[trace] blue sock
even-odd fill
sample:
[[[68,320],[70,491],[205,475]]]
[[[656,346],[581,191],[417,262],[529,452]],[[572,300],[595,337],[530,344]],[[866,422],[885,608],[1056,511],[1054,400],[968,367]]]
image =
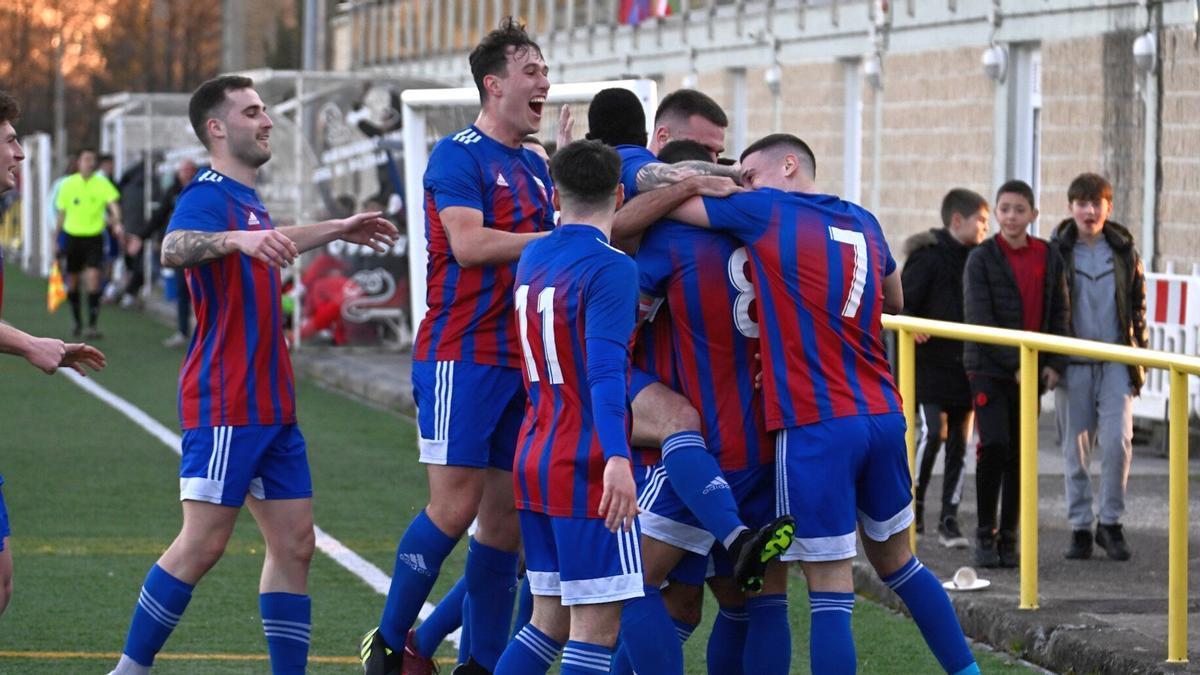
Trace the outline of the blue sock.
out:
[[[611,665],[612,649],[599,645],[571,640],[566,643],[563,654],[562,661],[561,675],[594,675],[598,672],[609,673]],[[657,673],[657,671],[642,671],[649,673]]]
[[[855,597],[853,593],[809,592],[811,610],[810,645],[811,672],[838,675],[845,673],[853,674],[856,670],[856,652],[851,627],[852,614]]]
[[[132,619],[123,653],[141,665],[148,667],[152,666],[154,659],[178,623],[191,597],[193,587],[174,577],[155,563],[145,578]]]
[[[662,444],[662,461],[672,488],[688,508],[706,529],[716,537],[717,541],[727,546],[735,535],[743,526],[732,492],[713,456],[708,451],[701,435],[693,430],[670,435]]]
[[[520,585],[516,615],[514,622],[511,638],[515,638],[516,634],[531,620],[533,607],[533,600],[529,578],[527,574],[523,578]]]
[[[713,625],[707,646],[706,660],[709,675],[742,675],[743,656],[749,622],[748,614],[743,607],[721,607]]]
[[[929,647],[946,673],[957,673],[975,664],[975,660],[967,644],[954,609],[937,578],[913,556],[903,567],[883,580],[904,602]]]
[[[471,538],[468,548],[465,576],[470,600],[469,612],[464,615],[464,623],[468,623],[471,637],[470,655],[480,665],[489,671],[493,670],[508,641],[516,594],[519,554],[515,552],[506,552],[483,544]]]
[[[639,673],[650,673],[665,675],[683,672],[683,657],[681,643],[675,637],[676,629],[667,611],[659,589],[646,584],[643,596],[627,600],[622,608],[620,626],[620,642],[627,653],[632,669]]]
[[[390,588],[380,622],[380,632],[388,645],[394,649],[403,649],[407,639],[407,633],[414,623],[438,575],[442,563],[456,545],[457,540],[443,533],[422,510],[413,520],[399,542]]]
[[[628,651],[623,641],[618,636],[618,640],[614,648],[614,653],[612,659],[610,671],[611,675],[635,675]]]
[[[681,646],[686,643],[697,626],[672,617],[672,621],[676,629],[676,633],[679,638]]]
[[[519,630],[505,650],[497,664],[493,675],[539,675],[547,673],[563,648],[562,644],[554,641],[531,624],[527,624]]]
[[[415,645],[418,653],[426,657],[431,657],[441,643],[454,630],[463,624],[463,601],[466,594],[466,581],[461,577],[451,590],[437,605],[434,610],[415,630]]]
[[[461,611],[462,623],[460,634],[459,647],[457,663],[465,663],[469,660],[471,651],[470,630],[468,617],[470,616],[470,599],[469,594],[464,594]]]
[[[270,656],[272,675],[304,675],[306,667],[311,636],[311,596],[280,592],[262,593],[259,597],[261,618]]]
[[[756,675],[786,675],[790,672],[791,652],[791,634],[788,619],[787,594],[756,595],[747,599],[745,608],[748,616],[748,623],[742,662],[744,672]]]

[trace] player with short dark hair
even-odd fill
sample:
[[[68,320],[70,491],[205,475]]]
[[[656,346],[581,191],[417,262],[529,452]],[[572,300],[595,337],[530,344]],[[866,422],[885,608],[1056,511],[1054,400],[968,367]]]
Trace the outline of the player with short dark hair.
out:
[[[856,205],[817,191],[813,153],[801,139],[787,134],[774,134],[751,145],[740,157],[746,185],[754,189],[723,199],[690,199],[671,217],[728,233],[746,243],[762,336],[763,386],[767,427],[776,432],[777,510],[796,516],[796,540],[781,559],[800,561],[808,582],[811,607],[810,659],[813,672],[852,672],[856,663],[850,621],[854,600],[851,560],[856,555],[856,530],[861,524],[867,556],[887,585],[901,597],[941,665],[950,673],[978,673],[953,609],[938,580],[910,552],[906,530],[912,521],[911,486],[904,439],[905,423],[881,338],[881,312],[897,312],[903,305],[901,283],[881,228],[873,215]]]
[[[33,366],[51,375],[61,367],[68,367],[86,376],[85,367],[99,371],[105,364],[104,355],[94,348],[83,344],[69,344],[57,339],[31,336],[7,323],[0,323],[0,353],[19,355],[24,358]],[[21,164],[26,158],[13,124],[20,118],[20,106],[16,99],[0,90],[0,196],[16,188]],[[9,538],[11,533],[7,508],[0,490],[0,616],[4,612],[11,598],[13,586],[13,564]],[[3,251],[0,247],[0,316],[3,304],[4,268]],[[5,482],[0,475],[0,487]]]
[[[307,592],[308,569],[314,549],[311,482],[305,442],[296,423],[295,386],[283,330],[279,268],[290,266],[301,253],[339,239],[385,252],[400,234],[380,213],[362,213],[343,219],[276,229],[254,186],[259,168],[270,159],[272,122],[259,95],[247,79],[221,78],[202,84],[190,105],[199,138],[211,154],[212,168],[199,173],[181,193],[162,245],[162,265],[184,270],[197,318],[197,331],[182,365],[179,382],[179,412],[183,429],[180,476],[183,525],[178,536],[149,572],[141,589],[120,661],[113,674],[148,674],[156,656],[180,620],[195,586],[222,556],[243,504],[247,504],[267,543],[258,601],[273,673],[304,673],[311,630],[311,602]]]
[[[430,503],[411,523],[399,541],[391,586],[379,626],[364,635],[359,651],[367,674],[421,674],[433,671],[432,653],[423,653],[411,629],[446,557],[477,515],[478,528],[469,544],[465,571],[471,658],[458,671],[467,673],[491,670],[507,642],[521,538],[513,496],[513,456],[526,405],[512,292],[516,263],[526,245],[553,228],[552,182],[544,161],[521,143],[539,129],[550,82],[541,51],[521,25],[509,17],[471,52],[469,61],[483,103],[475,123],[439,141],[431,152],[424,179],[428,250],[427,297],[429,309],[419,328],[413,351],[413,391],[418,413],[420,461],[428,467]]]
[[[551,160],[556,205],[561,211],[561,225],[548,237],[530,244],[522,254],[515,281],[515,304],[530,410],[519,441],[514,478],[534,602],[532,621],[518,632],[494,670],[497,675],[546,673],[564,642],[562,674],[608,672],[624,600],[643,594],[636,494],[631,468],[626,406],[629,347],[637,315],[636,267],[630,258],[608,243],[614,212],[623,200],[618,153],[597,141],[578,141],[558,150]]]

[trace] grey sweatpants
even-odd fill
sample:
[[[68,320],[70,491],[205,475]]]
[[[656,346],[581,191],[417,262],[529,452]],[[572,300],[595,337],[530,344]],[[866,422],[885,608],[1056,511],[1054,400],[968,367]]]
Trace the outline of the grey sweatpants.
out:
[[[1125,494],[1132,453],[1132,396],[1127,367],[1118,363],[1071,364],[1056,388],[1056,418],[1065,460],[1065,481],[1069,523],[1074,530],[1091,529],[1094,519],[1090,465],[1094,448],[1099,451],[1101,466],[1099,493],[1099,523],[1107,525],[1118,523],[1125,511]]]

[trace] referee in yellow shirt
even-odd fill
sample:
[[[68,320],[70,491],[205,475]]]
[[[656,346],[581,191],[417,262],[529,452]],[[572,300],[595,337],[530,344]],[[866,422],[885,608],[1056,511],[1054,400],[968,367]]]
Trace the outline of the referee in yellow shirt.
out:
[[[97,156],[94,150],[86,149],[79,153],[79,172],[66,178],[59,189],[56,204],[58,211],[56,241],[60,240],[58,234],[65,232],[65,248],[59,251],[59,257],[66,257],[67,293],[74,319],[73,335],[80,335],[82,328],[79,286],[79,276],[82,271],[87,291],[88,321],[86,338],[100,338],[97,328],[101,293],[101,276],[104,260],[104,233],[107,216],[113,227],[113,234],[120,240],[122,236],[121,217],[119,205],[119,192],[108,178],[97,172]]]

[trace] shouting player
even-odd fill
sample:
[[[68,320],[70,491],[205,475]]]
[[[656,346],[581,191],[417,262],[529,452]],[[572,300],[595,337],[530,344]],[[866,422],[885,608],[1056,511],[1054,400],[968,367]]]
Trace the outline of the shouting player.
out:
[[[413,392],[418,411],[420,461],[428,465],[429,505],[413,520],[399,542],[390,590],[379,626],[363,636],[360,653],[368,675],[431,673],[431,654],[420,652],[411,629],[446,557],[478,514],[478,528],[469,545],[465,572],[468,602],[464,622],[470,633],[471,658],[461,672],[491,671],[508,640],[521,536],[514,506],[512,473],[515,445],[526,405],[512,296],[516,262],[526,245],[553,227],[552,184],[544,160],[522,146],[522,140],[539,128],[550,83],[540,48],[511,17],[482,40],[468,58],[483,108],[474,124],[441,140],[432,151],[424,178],[428,251],[428,311],[419,328],[413,355]]]
[[[854,673],[856,661],[850,620],[854,602],[851,560],[856,555],[856,527],[863,527],[865,551],[874,568],[905,603],[935,656],[948,673],[979,673],[953,609],[938,580],[912,555],[905,531],[912,522],[911,483],[904,442],[905,421],[881,340],[881,312],[898,312],[903,305],[900,278],[878,221],[867,210],[833,196],[819,193],[815,184],[816,160],[810,148],[796,136],[775,133],[752,144],[742,155],[743,180],[753,190],[723,199],[693,199],[675,211],[672,217],[725,232],[745,243],[757,299],[763,360],[766,424],[776,434],[777,510],[796,517],[796,540],[781,559],[799,561],[808,582],[811,611],[810,656],[813,673]]]
[[[267,545],[260,585],[260,609],[273,673],[304,673],[311,630],[311,604],[306,581],[314,546],[310,476],[304,439],[297,427],[292,369],[283,333],[279,268],[291,265],[301,253],[339,239],[386,251],[398,237],[397,229],[376,212],[309,225],[275,228],[255,188],[258,169],[271,158],[270,138],[272,122],[250,78],[226,75],[201,84],[189,101],[189,117],[195,133],[210,153],[212,169],[199,173],[180,195],[162,246],[162,265],[184,269],[197,319],[197,329],[182,366],[179,382],[179,410],[183,431],[180,482],[183,522],[179,535],[151,569],[142,587],[116,674],[148,673],[155,657],[180,620],[196,585],[221,557],[243,504],[247,502]]]
[[[6,323],[0,323],[0,353],[14,354],[23,357],[33,366],[51,375],[60,367],[68,367],[85,376],[84,366],[98,371],[106,365],[104,355],[93,347],[78,343],[68,344],[59,339],[34,337]],[[0,91],[0,196],[15,188],[20,167],[25,158],[24,153],[13,125],[20,116],[19,103],[5,92]],[[9,546],[10,525],[2,491],[0,494],[0,615],[4,612],[11,597],[13,567],[11,550]],[[3,252],[0,248],[0,311],[3,304]],[[4,478],[0,475],[0,487]]]
[[[614,212],[624,198],[619,184],[620,160],[616,152],[596,141],[579,141],[559,150],[551,160],[556,206],[562,210],[560,227],[550,236],[529,246],[521,257],[516,279],[515,301],[530,407],[518,446],[514,480],[534,604],[532,621],[517,634],[497,666],[496,675],[526,675],[546,672],[564,643],[562,674],[609,672],[612,649],[617,637],[623,601],[643,594],[643,584],[638,537],[636,492],[630,462],[626,406],[629,348],[637,313],[636,268],[632,260],[609,244]]]

